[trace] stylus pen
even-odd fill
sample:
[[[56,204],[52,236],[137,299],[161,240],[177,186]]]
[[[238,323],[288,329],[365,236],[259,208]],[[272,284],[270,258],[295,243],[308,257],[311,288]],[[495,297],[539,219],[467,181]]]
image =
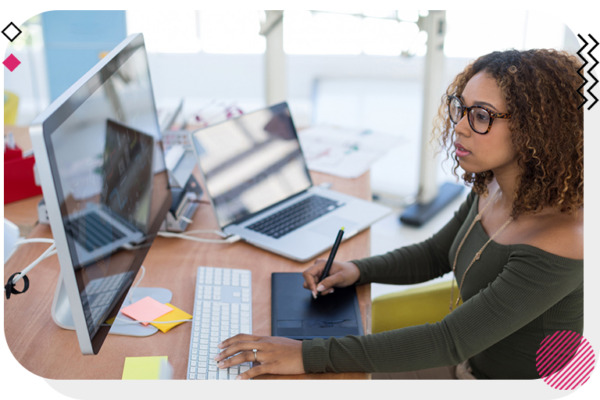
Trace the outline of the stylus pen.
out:
[[[319,282],[317,283],[321,283],[328,275],[334,260],[336,254],[340,244],[341,243],[344,232],[344,227],[342,227],[338,233],[334,244],[331,252],[327,261]],[[317,296],[321,295],[319,294],[321,293],[317,292]]]

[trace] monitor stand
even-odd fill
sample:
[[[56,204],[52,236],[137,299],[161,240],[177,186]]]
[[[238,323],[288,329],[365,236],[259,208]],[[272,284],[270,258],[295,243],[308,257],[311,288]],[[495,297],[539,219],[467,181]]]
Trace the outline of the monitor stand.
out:
[[[52,305],[51,313],[54,321],[59,327],[69,330],[75,330],[75,326],[71,312],[70,304],[66,292],[61,274],[59,278]],[[108,333],[111,334],[142,337],[151,335],[157,332],[159,329],[151,325],[144,326],[140,324],[120,324],[116,320]],[[164,288],[154,288],[138,287],[133,291],[132,301],[135,302],[149,296],[155,300],[163,304],[170,302],[172,298],[172,292]],[[131,321],[135,321],[118,312],[117,318]],[[127,307],[130,303],[128,294],[121,307]]]

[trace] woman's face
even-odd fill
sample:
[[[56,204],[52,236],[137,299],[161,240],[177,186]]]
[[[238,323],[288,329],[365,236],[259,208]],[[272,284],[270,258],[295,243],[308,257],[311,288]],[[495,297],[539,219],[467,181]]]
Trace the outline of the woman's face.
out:
[[[501,170],[511,168],[516,165],[516,154],[511,142],[507,119],[495,118],[488,134],[481,134],[474,132],[469,124],[467,114],[455,125],[456,138],[455,143],[459,144],[458,148],[462,147],[469,152],[456,151],[461,168],[470,173],[479,173],[492,170],[496,176]],[[461,100],[467,107],[478,105],[488,108],[497,113],[508,113],[506,102],[499,87],[494,79],[484,72],[480,72],[473,76],[468,82],[462,93]]]

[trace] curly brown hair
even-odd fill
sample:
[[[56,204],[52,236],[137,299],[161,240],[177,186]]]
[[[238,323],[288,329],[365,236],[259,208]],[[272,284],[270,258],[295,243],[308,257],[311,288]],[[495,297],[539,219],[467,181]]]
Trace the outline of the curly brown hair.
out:
[[[577,57],[563,51],[536,49],[524,51],[511,50],[491,53],[480,57],[466,67],[447,88],[434,125],[433,140],[438,139],[448,158],[453,158],[453,173],[458,179],[458,156],[452,157],[455,132],[448,115],[446,99],[448,95],[461,95],[468,81],[476,74],[483,71],[495,79],[507,102],[512,143],[517,153],[518,165],[522,171],[515,192],[511,216],[516,219],[520,214],[534,214],[547,207],[577,215],[577,210],[583,206],[583,109],[578,110],[581,98],[577,91],[583,81],[576,71],[582,66]],[[472,184],[474,191],[481,196],[488,196],[487,184],[494,178],[492,170],[479,173],[465,172],[462,177],[467,185]]]

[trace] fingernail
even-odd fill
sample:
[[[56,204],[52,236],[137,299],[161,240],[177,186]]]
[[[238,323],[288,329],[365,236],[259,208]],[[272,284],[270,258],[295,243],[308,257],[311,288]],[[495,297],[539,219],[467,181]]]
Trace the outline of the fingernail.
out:
[[[317,291],[321,292],[322,291],[326,288],[322,285],[320,285],[317,287]]]
[[[313,298],[316,299],[317,297],[317,293],[313,291],[312,294]]]
[[[222,348],[223,348],[223,343],[219,343],[217,346],[217,347]]]
[[[242,379],[240,375],[239,375],[235,378],[237,380],[241,380]]]
[[[214,360],[218,360],[220,357],[220,355],[218,355],[213,358]]]
[[[222,361],[218,363],[219,368],[223,368],[224,366],[224,362]]]

